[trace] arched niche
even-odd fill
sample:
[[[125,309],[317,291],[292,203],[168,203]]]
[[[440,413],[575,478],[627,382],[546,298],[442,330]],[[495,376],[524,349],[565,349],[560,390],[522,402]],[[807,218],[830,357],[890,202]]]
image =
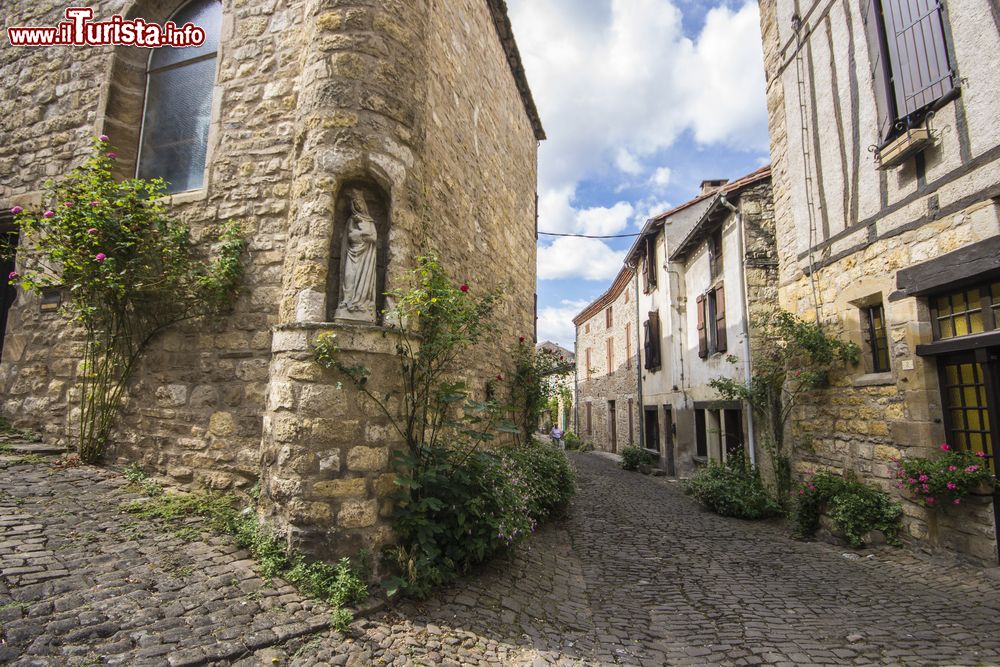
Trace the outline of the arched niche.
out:
[[[389,259],[390,199],[385,190],[373,180],[368,178],[355,178],[343,182],[338,189],[335,206],[333,231],[330,243],[329,265],[326,295],[327,310],[326,319],[331,322],[344,319],[357,320],[362,318],[344,317],[344,307],[345,288],[344,279],[348,257],[348,234],[357,208],[356,199],[362,199],[368,215],[372,219],[376,231],[375,250],[375,308],[374,317],[368,321],[382,325],[382,312],[385,307],[386,278]]]

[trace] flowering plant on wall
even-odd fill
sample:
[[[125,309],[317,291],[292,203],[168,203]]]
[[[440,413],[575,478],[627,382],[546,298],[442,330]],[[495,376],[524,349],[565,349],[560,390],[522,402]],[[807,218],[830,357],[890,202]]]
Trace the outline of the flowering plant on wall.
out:
[[[97,137],[90,158],[58,180],[46,183],[45,207],[29,211],[18,205],[11,208],[22,239],[16,256],[20,269],[8,277],[26,291],[62,285],[66,290],[66,313],[87,335],[81,372],[79,457],[87,463],[97,462],[104,450],[122,404],[125,388],[141,356],[158,333],[178,321],[223,312],[231,302],[241,274],[240,258],[244,247],[238,223],[225,224],[219,235],[215,258],[207,262],[197,256],[187,225],[169,216],[162,200],[167,184],[161,179],[128,179],[116,182],[111,173],[116,154],[109,150],[108,136]]]
[[[995,481],[985,452],[956,451],[947,444],[942,444],[939,449],[944,453],[932,459],[922,458],[909,458],[901,460],[894,460],[897,466],[896,477],[896,487],[907,491],[917,498],[924,506],[935,507],[946,505],[960,505],[963,499],[984,486],[994,487]]]

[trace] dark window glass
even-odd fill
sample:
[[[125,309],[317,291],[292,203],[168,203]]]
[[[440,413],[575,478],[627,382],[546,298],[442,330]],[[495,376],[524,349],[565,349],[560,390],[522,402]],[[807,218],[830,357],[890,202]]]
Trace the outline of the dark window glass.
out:
[[[172,193],[199,188],[203,185],[216,65],[216,56],[222,5],[216,0],[202,0],[189,4],[170,19],[180,26],[189,21],[206,30],[205,44],[199,47],[155,49],[151,55],[147,72],[147,88],[137,175],[141,178],[163,178],[167,183],[167,191]]]
[[[704,409],[695,409],[696,453],[698,457],[707,457],[707,442],[706,415]]]
[[[883,305],[879,304],[865,309],[868,328],[867,335],[869,343],[873,372],[886,372],[890,371],[888,344]]]

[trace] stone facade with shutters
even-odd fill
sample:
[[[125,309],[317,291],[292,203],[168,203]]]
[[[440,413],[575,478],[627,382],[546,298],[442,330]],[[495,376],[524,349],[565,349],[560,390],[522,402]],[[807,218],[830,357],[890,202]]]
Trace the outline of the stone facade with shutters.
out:
[[[498,316],[512,342],[534,330],[536,145],[543,137],[502,0],[449,0],[439,3],[301,0],[250,3],[224,0],[204,187],[172,196],[171,211],[189,224],[197,242],[212,236],[223,221],[240,220],[248,243],[243,288],[229,316],[175,327],[158,338],[136,372],[108,460],[135,463],[173,483],[217,489],[246,489],[260,480],[262,513],[296,544],[320,555],[338,555],[386,543],[392,486],[391,452],[399,446],[385,420],[341,378],[312,364],[310,344],[321,332],[336,331],[341,349],[373,370],[373,384],[390,393],[395,387],[394,342],[380,325],[332,321],[337,295],[337,240],[343,233],[340,209],[346,188],[361,187],[384,218],[385,248],[380,260],[381,288],[398,289],[419,252],[436,252],[449,274],[480,291],[503,287],[507,295]],[[93,136],[106,132],[118,153],[120,175],[134,174],[146,52],[122,47],[7,48],[0,53],[5,109],[0,146],[0,207],[40,205],[43,180],[66,172],[84,159]],[[3,414],[18,426],[39,429],[49,441],[72,444],[81,336],[35,295],[19,294],[9,316],[0,369]],[[179,0],[91,2],[99,20],[118,14],[161,22],[184,4]],[[64,2],[8,2],[6,25],[54,25],[63,18]],[[470,356],[467,375],[475,387],[494,375],[495,355],[484,348]]]
[[[573,321],[576,328],[576,367],[575,432],[585,441],[604,451],[618,453],[625,447],[639,442],[641,412],[639,406],[636,367],[638,347],[635,274],[624,266],[607,292],[586,307]]]
[[[1000,223],[1000,128],[996,121],[995,93],[1000,83],[1000,13],[990,0],[908,4],[924,8],[910,18],[898,0],[870,0],[860,3],[797,3],[790,0],[764,0],[761,5],[780,276],[780,305],[862,346],[862,363],[833,376],[831,386],[795,413],[792,436],[795,474],[802,477],[818,469],[855,473],[897,495],[903,504],[907,536],[919,544],[986,562],[997,562],[996,525],[991,497],[973,497],[960,507],[928,510],[895,488],[893,458],[934,455],[942,441],[974,449],[997,447],[997,330],[989,288],[997,280],[996,261]],[[941,333],[939,300],[976,289],[972,329],[979,337]],[[955,363],[962,354],[981,391],[975,418],[942,389],[948,366]],[[908,34],[921,28],[930,41],[915,50]],[[884,335],[871,333],[881,311]],[[887,368],[875,355],[881,344],[889,361]],[[892,86],[884,83],[887,72],[894,74]]]

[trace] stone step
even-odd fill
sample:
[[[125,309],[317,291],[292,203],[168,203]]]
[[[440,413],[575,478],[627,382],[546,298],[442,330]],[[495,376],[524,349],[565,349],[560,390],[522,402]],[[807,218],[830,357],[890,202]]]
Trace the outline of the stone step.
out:
[[[42,443],[30,442],[21,441],[5,443],[7,451],[16,454],[59,455],[67,452],[67,448],[62,446]]]

